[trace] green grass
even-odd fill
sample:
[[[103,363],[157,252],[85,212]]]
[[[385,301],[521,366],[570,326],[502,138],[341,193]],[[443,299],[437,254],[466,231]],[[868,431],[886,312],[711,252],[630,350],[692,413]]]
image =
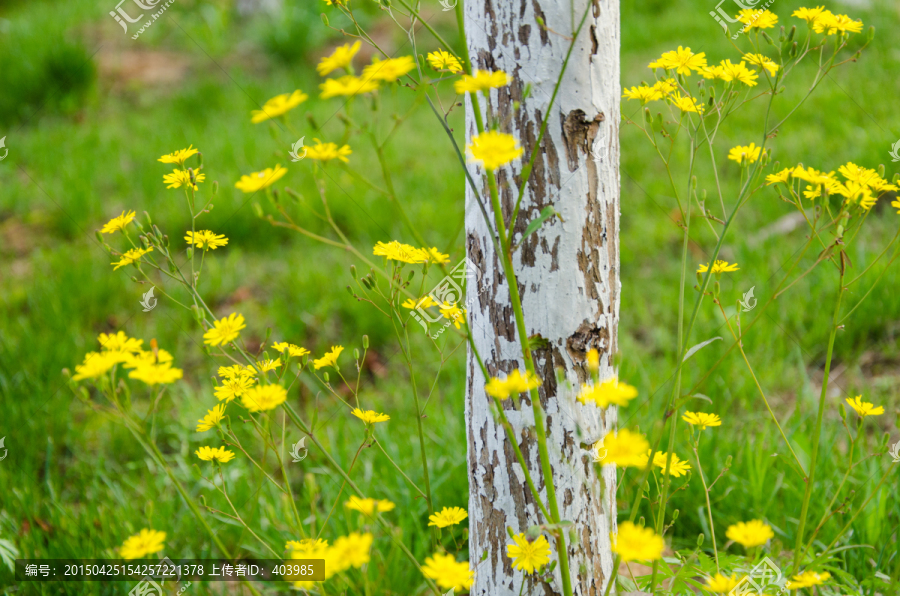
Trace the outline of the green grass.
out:
[[[259,342],[272,327],[274,338],[301,343],[318,354],[335,342],[352,351],[367,333],[380,364],[363,371],[363,396],[393,416],[378,440],[418,485],[423,484],[409,382],[388,321],[346,293],[353,258],[255,218],[253,201],[272,212],[264,197],[249,198],[232,187],[238,176],[284,161],[284,148],[312,126],[293,115],[296,134],[249,122],[249,112],[274,94],[299,88],[316,96],[315,46],[327,38],[320,23],[296,16],[282,22],[262,17],[245,24],[219,4],[179,3],[137,43],[123,37],[103,6],[94,9],[56,2],[0,6],[9,31],[0,36],[0,99],[10,155],[0,166],[0,430],[10,454],[0,465],[0,539],[12,540],[22,557],[110,557],[126,537],[145,526],[168,532],[166,554],[174,558],[219,556],[171,484],[124,428],[75,400],[61,373],[94,348],[97,334],[118,329],[171,350],[186,376],[160,402],[154,426],[155,438],[187,490],[223,511],[227,506],[199,476],[193,451],[210,437],[192,432],[195,422],[210,406],[215,362],[197,347],[201,334],[189,314],[161,298],[158,308],[144,314],[137,303],[146,288],[130,281],[130,269],[111,272],[110,258],[94,239],[94,230],[122,209],[146,210],[178,246],[189,221],[181,192],[163,189],[158,156],[192,143],[203,150],[206,192],[218,181],[215,208],[202,224],[231,238],[228,246],[205,260],[203,290],[215,312],[241,311],[250,322],[244,338]],[[622,125],[621,377],[640,387],[639,401],[619,414],[621,423],[651,431],[672,389],[681,232],[672,220],[676,204],[659,161],[636,129]],[[896,103],[900,17],[887,1],[836,9],[878,26],[878,36],[858,63],[846,65],[828,78],[771,142],[776,160],[830,170],[847,161],[870,166],[888,162],[887,151],[900,134]],[[705,431],[700,453],[706,476],[717,477],[729,455],[734,460],[711,494],[719,546],[729,523],[754,518],[768,519],[784,549],[791,550],[804,486],[788,468],[785,449],[737,352],[733,352],[698,388],[714,405],[692,404],[722,415],[723,427]],[[836,283],[834,271],[821,266],[766,310],[744,341],[751,363],[801,460],[808,461]],[[897,273],[893,269],[838,335],[835,352],[837,395],[830,398],[810,519],[818,522],[843,473],[846,441],[836,409],[843,397],[862,393],[888,412],[865,423],[869,450],[895,428],[899,377]],[[426,240],[460,258],[463,183],[446,139],[427,107],[418,104],[388,150],[398,194]],[[711,62],[733,55],[704,4],[651,2],[622,5],[622,85],[650,78],[647,61],[680,44],[706,52]],[[722,281],[723,296],[734,302],[753,285],[761,307],[784,274],[778,270],[805,242],[802,229],[755,243],[756,232],[791,211],[772,191],[762,191],[744,209],[722,252],[742,270]],[[467,505],[463,353],[460,349],[441,368],[425,421],[433,487],[438,506]],[[391,203],[333,167],[328,193],[334,217],[362,250],[380,240],[412,240]],[[891,480],[854,525],[851,542],[873,547],[845,551],[839,567],[859,579],[893,568],[900,515]],[[430,553],[425,502],[416,498],[376,449],[367,449],[353,477],[369,493],[398,503],[390,515],[419,560]],[[115,84],[85,61],[102,41],[108,51],[165,49],[190,60],[190,75],[173,85]],[[283,501],[250,465],[228,466],[230,494],[252,527],[276,548],[291,537]],[[324,428],[324,440],[339,463],[348,466],[362,438],[361,425],[348,423],[338,404],[311,381],[292,392],[291,401],[307,420],[318,396]],[[369,576],[379,594],[419,594],[423,579],[380,534]],[[731,345],[721,317],[705,302],[690,343],[725,337],[693,356],[683,386],[692,387]],[[317,512],[326,514],[342,485],[314,451],[308,460],[288,470],[303,507],[310,508],[309,482],[319,487]],[[681,510],[671,538],[674,548],[691,547],[700,532],[710,535],[697,475],[669,506]],[[718,141],[719,170],[727,196],[738,187],[737,169],[723,159],[728,147],[760,140],[759,105],[728,122]],[[897,230],[892,208],[873,212],[864,238],[850,254],[858,272]],[[209,517],[227,547],[254,557],[265,553],[252,536],[223,516]],[[320,204],[306,164],[291,164],[283,181],[317,209]],[[437,374],[433,347],[416,337],[419,390],[428,393]],[[866,462],[850,480],[857,504],[867,497],[887,455]],[[696,226],[691,261],[705,263],[715,243],[708,227]],[[801,97],[812,72],[802,68],[775,110],[781,114]],[[405,115],[416,100],[407,89],[385,97],[385,112]],[[324,536],[333,538],[354,528],[357,519],[338,507]],[[312,98],[304,105],[320,125],[333,116],[339,103]],[[363,172],[378,171],[373,151],[356,141],[352,163]],[[114,594],[125,585],[65,584],[66,593]],[[291,48],[294,28],[318,32],[306,47]],[[326,230],[306,209],[295,205],[292,212],[318,233]],[[714,202],[709,166],[701,161],[696,174]],[[619,500],[621,516],[629,514],[633,487],[626,483]],[[826,544],[848,517],[841,515],[822,529]],[[780,0],[774,8],[783,23],[798,2]],[[17,593],[58,593],[58,586],[30,584]],[[0,585],[12,593],[12,576],[0,566]],[[859,283],[865,289],[880,271],[878,266]],[[812,249],[799,267],[804,270],[816,258]],[[632,117],[636,104],[624,102],[622,112]],[[459,111],[453,122],[458,136],[463,129]],[[679,432],[679,456],[689,455]]]

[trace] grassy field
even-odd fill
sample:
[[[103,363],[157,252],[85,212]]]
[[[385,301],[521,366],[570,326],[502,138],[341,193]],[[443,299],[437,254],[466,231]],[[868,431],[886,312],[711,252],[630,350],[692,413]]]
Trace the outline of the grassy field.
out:
[[[253,201],[232,187],[239,176],[284,161],[284,148],[297,139],[289,132],[249,122],[249,112],[271,96],[298,88],[311,94],[304,107],[319,125],[333,118],[338,104],[317,98],[315,62],[337,42],[306,5],[288,0],[285,16],[241,18],[224,2],[179,2],[137,42],[123,35],[105,3],[0,2],[0,126],[10,153],[0,166],[0,428],[9,456],[0,463],[0,540],[10,541],[22,558],[111,558],[124,539],[146,526],[167,531],[166,554],[175,559],[219,556],[169,481],[124,428],[75,400],[61,372],[96,348],[96,335],[120,329],[171,351],[186,377],[163,396],[154,424],[155,437],[182,483],[217,509],[225,508],[199,475],[193,451],[205,441],[192,428],[209,406],[216,363],[198,348],[202,334],[189,313],[163,300],[148,314],[138,305],[145,287],[132,282],[127,268],[114,273],[93,232],[122,209],[145,211],[174,239],[191,226],[181,193],[163,189],[158,156],[192,144],[202,150],[208,188],[218,180],[219,191],[204,226],[229,236],[229,246],[205,261],[203,293],[216,313],[243,312],[248,343],[271,336],[303,345],[318,355],[335,343],[352,352],[368,334],[372,348],[362,379],[367,402],[393,416],[378,440],[416,484],[423,482],[408,379],[389,321],[347,294],[352,256],[272,226],[254,215]],[[681,238],[675,201],[657,156],[635,128],[622,125],[621,377],[640,388],[640,398],[619,419],[651,433],[668,397],[677,358],[675,346]],[[707,302],[689,343],[725,336],[692,358],[684,384],[709,397],[725,424],[704,436],[700,454],[707,476],[717,477],[729,456],[734,460],[711,494],[719,546],[729,523],[754,518],[768,519],[784,549],[791,549],[804,487],[790,471],[784,447],[736,350],[706,376],[731,344],[721,316]],[[887,0],[831,5],[878,28],[874,42],[859,60],[830,75],[771,142],[775,160],[831,170],[848,161],[893,172],[888,150],[899,136],[900,8]],[[833,271],[822,265],[767,308],[743,342],[754,370],[800,459],[807,463],[837,282]],[[898,271],[891,269],[837,337],[823,442],[810,519],[820,519],[844,473],[847,444],[836,404],[861,393],[887,412],[866,422],[867,446],[873,451],[886,431],[897,440],[900,376]],[[443,132],[421,100],[402,90],[384,97],[384,111],[406,117],[388,150],[398,196],[426,240],[450,253],[454,263],[462,257],[463,180]],[[433,346],[416,337],[418,389],[429,395],[426,434],[437,506],[467,506],[466,441],[463,419],[464,350],[456,350],[439,368]],[[718,62],[732,53],[706,2],[650,0],[622,5],[622,84],[630,86],[652,76],[644,66],[662,52],[684,44]],[[792,211],[771,191],[763,191],[742,211],[722,255],[742,268],[722,282],[723,295],[734,301],[753,286],[760,306],[766,304],[805,239],[805,228],[765,235],[763,230]],[[340,169],[327,187],[334,217],[363,253],[378,240],[412,241],[393,204]],[[870,546],[846,551],[837,568],[859,579],[896,568],[900,508],[892,478],[854,523],[850,544]],[[361,487],[397,503],[396,526],[419,559],[430,553],[426,507],[393,473],[381,452],[366,451],[353,473]],[[291,538],[281,495],[250,465],[229,466],[230,498],[273,546]],[[383,536],[368,571],[373,594],[418,594],[424,586],[421,576]],[[695,478],[670,505],[681,512],[672,534],[672,548],[690,547],[701,532],[709,536],[702,488]],[[348,425],[339,404],[321,394],[324,441],[345,468],[364,437],[360,425]],[[761,139],[760,106],[730,121],[721,133],[719,171],[727,195],[738,187],[737,169],[722,163],[728,147]],[[319,510],[330,508],[342,484],[314,451],[290,478],[304,500],[317,485]],[[897,231],[898,215],[884,204],[871,214],[867,234],[850,255],[854,263],[869,263]],[[125,584],[34,584],[16,588],[6,565],[0,564],[0,589],[7,593],[126,594]],[[257,541],[232,519],[212,514],[209,522],[230,549],[259,557],[266,555]],[[861,464],[848,480],[856,504],[867,499],[888,455]],[[317,198],[308,167],[292,167],[283,181],[314,205]],[[800,69],[775,110],[783,115],[803,96],[813,71]],[[716,241],[708,229],[697,226],[690,249],[695,262],[706,262]],[[290,397],[307,417],[322,389],[309,379]],[[401,48],[405,41],[372,9],[369,23],[388,47]],[[356,518],[338,506],[325,536],[354,530]],[[378,165],[373,151],[363,146],[353,152],[354,166],[372,172]],[[879,264],[861,280],[849,299],[853,304],[884,269]],[[798,1],[779,0],[771,7],[785,23]],[[826,545],[848,517],[838,514],[821,532]],[[453,39],[453,23],[435,9],[437,29]],[[700,187],[712,190],[710,165],[700,165]],[[621,516],[629,514],[633,487],[620,494]],[[312,129],[300,115],[290,116],[297,131]],[[638,118],[636,102],[622,102],[625,115]],[[798,266],[803,271],[816,260],[812,250]],[[327,231],[307,214],[313,232]],[[197,586],[195,594],[221,587]]]

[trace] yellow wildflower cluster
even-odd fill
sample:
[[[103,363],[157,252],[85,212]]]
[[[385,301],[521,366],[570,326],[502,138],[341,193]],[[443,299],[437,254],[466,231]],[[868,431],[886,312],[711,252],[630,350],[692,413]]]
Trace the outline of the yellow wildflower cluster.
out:
[[[441,253],[436,247],[429,248],[417,248],[407,244],[403,244],[398,241],[393,241],[386,243],[379,240],[373,249],[373,255],[378,256],[382,256],[390,260],[413,264],[428,263],[432,263],[443,264],[449,262],[449,255]]]
[[[865,212],[872,208],[880,197],[890,191],[897,192],[898,186],[890,183],[875,170],[859,166],[850,161],[839,167],[838,171],[844,180],[838,179],[834,171],[822,172],[810,167],[805,167],[801,164],[795,167],[786,168],[774,174],[768,175],[766,179],[768,185],[783,183],[794,194],[799,194],[799,182],[796,192],[794,188],[794,180],[807,182],[803,195],[807,199],[827,198],[833,195],[843,195],[846,205],[859,205]]]
[[[155,340],[151,342],[151,351],[146,351],[141,348],[144,341],[128,337],[122,330],[114,334],[100,334],[97,339],[101,345],[101,351],[87,353],[82,364],[75,366],[75,374],[71,377],[75,381],[99,378],[118,365],[130,370],[128,377],[141,381],[149,385],[169,384],[182,378],[183,370],[172,367],[172,356],[169,352],[157,348]]]
[[[286,549],[290,550],[290,559],[323,559],[325,563],[325,581],[329,580],[337,574],[344,572],[351,568],[359,569],[370,561],[370,552],[374,538],[371,533],[353,532],[346,536],[340,537],[331,546],[325,539],[305,539],[298,541],[289,541],[286,545]],[[316,582],[308,581],[294,581],[294,587],[307,590],[313,588]]]
[[[493,378],[485,385],[485,391],[490,395],[496,398],[505,399],[512,395],[517,395],[521,393],[525,393],[540,386],[542,381],[535,375],[527,370],[524,375],[517,369],[509,373],[505,379]]]

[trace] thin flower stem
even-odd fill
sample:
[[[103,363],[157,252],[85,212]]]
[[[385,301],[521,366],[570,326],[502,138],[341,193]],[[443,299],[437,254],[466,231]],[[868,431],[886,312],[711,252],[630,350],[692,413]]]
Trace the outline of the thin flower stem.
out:
[[[234,513],[235,519],[249,532],[267,549],[272,553],[275,558],[280,558],[279,553],[272,549],[270,545],[255,533],[249,525],[243,520],[238,511],[228,496],[223,474],[222,474],[220,466],[219,471],[219,476],[222,483],[222,487],[219,490],[226,500]]]
[[[702,469],[701,461],[699,455],[699,441],[703,431],[699,431],[696,441],[693,448],[697,465],[697,469],[700,476],[704,491],[708,516],[708,520],[710,525],[710,530],[716,566],[716,571],[720,572],[719,560],[715,534],[714,525],[709,494],[711,488],[707,486]]]

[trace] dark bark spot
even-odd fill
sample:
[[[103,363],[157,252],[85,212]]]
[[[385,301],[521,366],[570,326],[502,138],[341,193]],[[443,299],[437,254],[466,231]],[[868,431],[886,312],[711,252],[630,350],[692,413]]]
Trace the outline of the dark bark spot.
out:
[[[602,113],[597,114],[593,119],[589,119],[584,111],[580,109],[575,109],[565,116],[560,113],[563,140],[566,150],[567,164],[570,172],[574,172],[579,166],[579,151],[583,154],[588,154],[599,129],[600,122],[605,118]]]

